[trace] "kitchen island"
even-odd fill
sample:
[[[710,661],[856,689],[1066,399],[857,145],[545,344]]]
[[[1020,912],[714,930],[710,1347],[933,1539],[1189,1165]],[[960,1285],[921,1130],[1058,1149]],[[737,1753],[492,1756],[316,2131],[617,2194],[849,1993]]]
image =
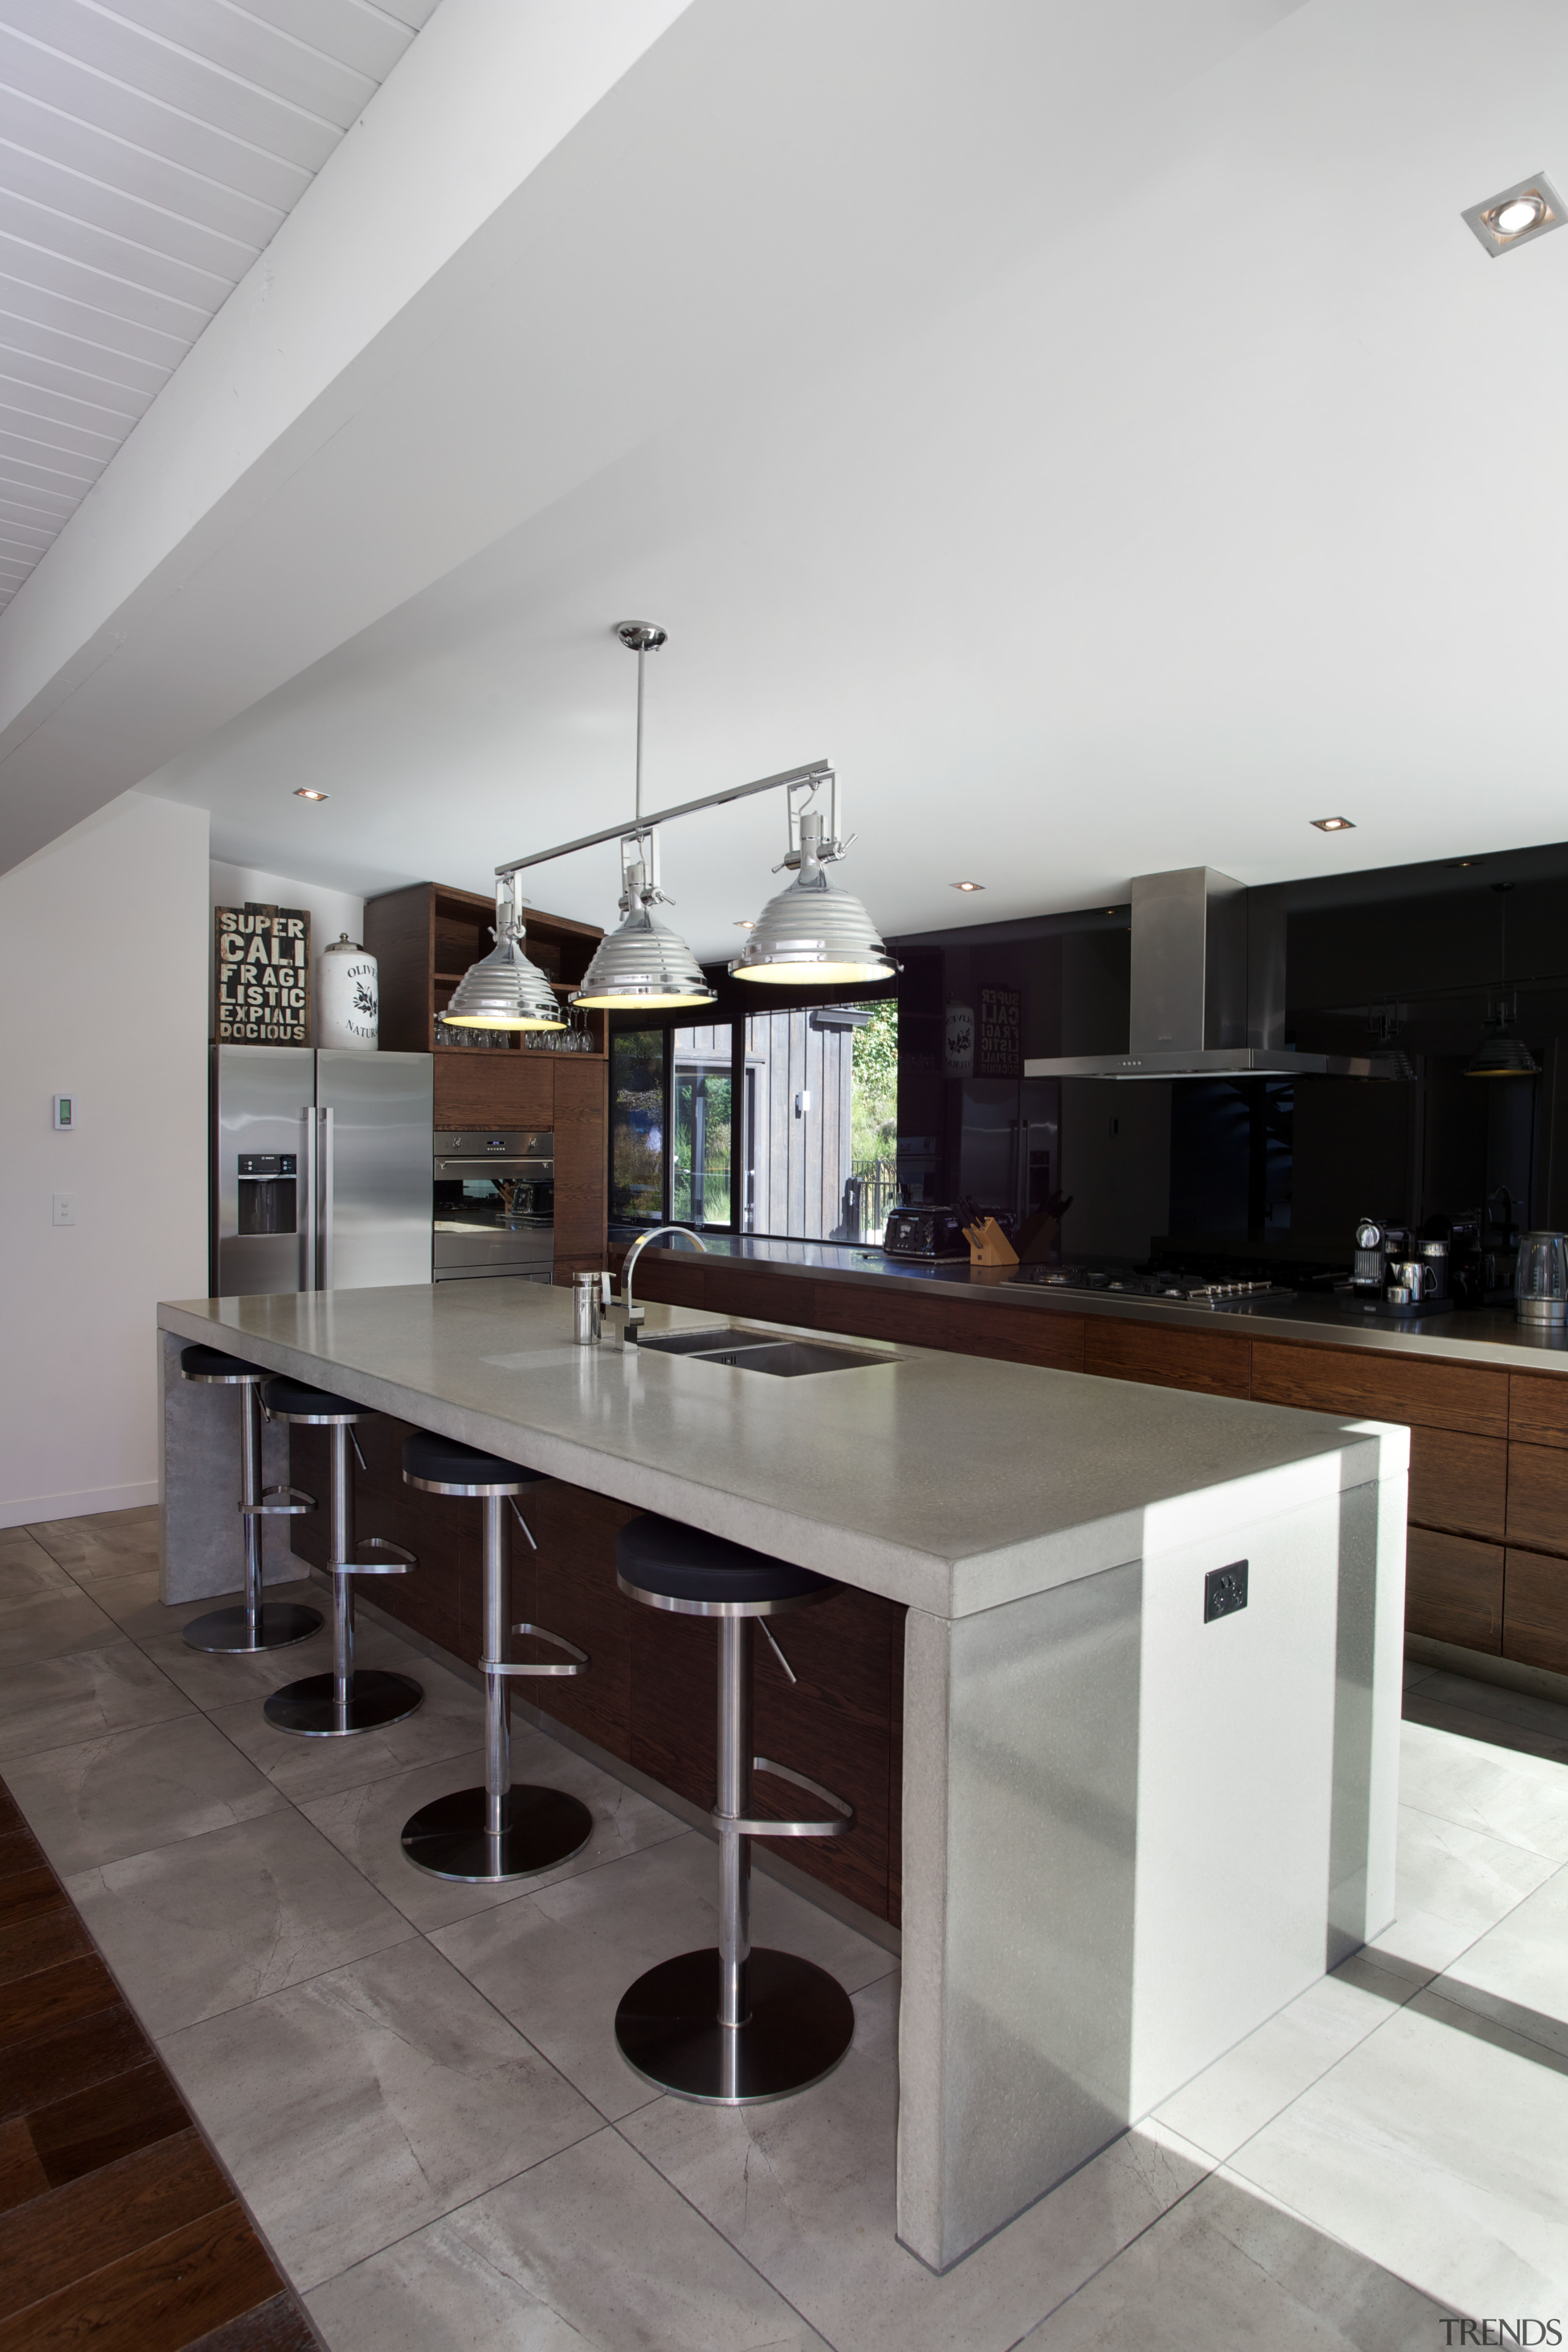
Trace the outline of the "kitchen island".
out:
[[[502,1453],[584,1494],[667,1515],[816,1570],[905,1612],[900,1702],[903,1897],[898,2231],[928,2263],[945,2268],[1392,1920],[1407,1434],[1402,1428],[872,1341],[872,1363],[791,1380],[637,1349],[574,1347],[567,1296],[522,1285],[473,1284],[176,1303],[160,1307],[166,1434],[164,1597],[233,1589],[235,1453],[220,1395],[179,1381],[179,1348],[200,1339],[351,1396],[384,1415]],[[713,1318],[650,1309],[649,1331]],[[1245,1561],[1245,1606],[1215,1613],[1215,1585],[1234,1601]]]

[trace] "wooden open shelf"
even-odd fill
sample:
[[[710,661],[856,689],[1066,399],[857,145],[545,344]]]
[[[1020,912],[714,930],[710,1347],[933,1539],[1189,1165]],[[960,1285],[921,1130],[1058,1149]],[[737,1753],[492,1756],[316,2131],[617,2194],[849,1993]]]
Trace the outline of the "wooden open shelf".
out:
[[[493,947],[494,901],[490,897],[424,882],[370,899],[365,906],[365,945],[378,958],[381,1003],[381,1045],[387,1050],[435,1051],[443,1054],[531,1053],[575,1062],[604,1061],[607,1052],[607,1022],[602,1011],[586,1016],[592,1049],[563,1054],[548,1041],[551,1033],[515,1033],[501,1043],[459,1045],[437,1034],[437,1023],[465,971]],[[525,950],[562,997],[579,984],[603,933],[596,928],[530,908]]]

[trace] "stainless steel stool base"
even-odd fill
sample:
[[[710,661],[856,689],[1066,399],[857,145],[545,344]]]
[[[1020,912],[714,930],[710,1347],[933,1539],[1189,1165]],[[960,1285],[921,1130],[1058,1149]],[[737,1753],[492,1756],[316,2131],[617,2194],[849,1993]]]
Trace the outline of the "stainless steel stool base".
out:
[[[491,1884],[528,1876],[558,1865],[583,1849],[592,1832],[592,1813],[576,1798],[546,1786],[514,1785],[503,1803],[503,1829],[494,1836],[486,1830],[488,1794],[482,1787],[466,1789],[435,1801],[411,1816],[402,1830],[402,1848],[409,1861],[436,1877],[477,1884]]]
[[[184,1641],[194,1649],[209,1653],[258,1653],[281,1648],[306,1639],[323,1625],[322,1614],[313,1608],[291,1602],[265,1602],[256,1612],[254,1626],[244,1604],[232,1604],[205,1613],[189,1622],[183,1630]]]
[[[855,2021],[852,2000],[832,1975],[800,1957],[761,1947],[750,1951],[747,1985],[751,2013],[743,2026],[727,2028],[719,2022],[720,1955],[715,1948],[689,1952],[658,1964],[638,1979],[622,1998],[616,2012],[616,2032],[622,2056],[641,2077],[670,2094],[697,2103],[736,2105],[776,2100],[805,2089],[835,2070],[851,2043]]]
[[[350,1681],[350,1698],[341,1706],[334,1697],[335,1681],[331,1672],[302,1678],[274,1692],[264,1703],[264,1715],[278,1729],[305,1737],[340,1737],[371,1730],[405,1719],[419,1707],[425,1695],[420,1685],[409,1677],[384,1670],[356,1669]]]

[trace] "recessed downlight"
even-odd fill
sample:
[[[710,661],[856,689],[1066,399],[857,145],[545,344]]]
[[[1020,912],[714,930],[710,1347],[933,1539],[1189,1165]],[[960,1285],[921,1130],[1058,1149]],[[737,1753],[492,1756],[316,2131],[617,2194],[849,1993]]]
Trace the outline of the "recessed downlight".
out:
[[[1497,256],[1563,225],[1565,206],[1543,174],[1537,174],[1465,211],[1461,216],[1490,256]]]
[[[950,886],[959,891],[968,894],[981,891],[986,887],[973,879],[957,880]]]
[[[737,919],[733,927],[750,930],[756,928],[754,919]]]
[[[1352,821],[1342,815],[1335,815],[1310,821],[1315,828],[1326,833],[1334,833],[1355,828]]]
[[[324,792],[311,788],[295,788],[294,796],[309,802],[316,803],[324,802],[331,796]]]

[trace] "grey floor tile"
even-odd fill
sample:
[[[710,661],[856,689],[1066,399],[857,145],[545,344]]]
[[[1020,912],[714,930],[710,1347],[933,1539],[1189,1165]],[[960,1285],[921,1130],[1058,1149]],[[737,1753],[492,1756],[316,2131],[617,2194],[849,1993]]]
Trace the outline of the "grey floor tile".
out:
[[[195,1713],[7,1763],[5,1779],[56,1871],[63,1876],[255,1817],[288,1801],[204,1717]]]
[[[0,1529],[0,1610],[48,1594],[68,1593],[80,1589],[25,1528]]]
[[[1450,1969],[1433,1982],[1431,1992],[1493,2017],[1568,2058],[1568,1868],[1560,1871],[1464,1952]]]
[[[159,1510],[153,1505],[33,1525],[27,1530],[61,1567],[79,1581],[89,1581],[98,1575],[120,1575],[149,1565],[157,1566],[159,1552]]]
[[[1394,1924],[1367,1946],[1369,1958],[1425,1967],[1434,1974],[1447,1967],[1465,1948],[1553,1874],[1556,1864],[1549,1858],[1489,1834],[1402,1806],[1399,1823],[1396,1896],[1399,1909]]]
[[[162,2052],[296,2285],[311,2286],[601,2127],[599,2116],[424,1938],[417,1938],[165,2037]]]
[[[73,1585],[65,1591],[44,1591],[0,1610],[0,1692],[5,1691],[37,1661],[99,1647],[117,1637],[118,1628],[84,1591]]]
[[[159,2036],[405,1940],[416,1932],[291,1806],[236,1825],[169,1843],[70,1877],[66,1883],[93,1936],[149,2032]]]
[[[312,2292],[307,2305],[333,2352],[828,2352],[820,2336],[613,2131],[604,2130]]]
[[[1441,2303],[1469,2314],[1557,2314],[1568,2272],[1568,2076],[1548,2053],[1427,1991],[1416,1995],[1233,2158],[1228,2170]]]
[[[898,2003],[896,1983],[884,1979],[858,1994],[856,2040],[836,2073],[797,2097],[747,2110],[711,2108],[662,2096],[621,2121],[620,2131],[842,2352],[1002,2352],[1204,2177],[1211,2160],[1157,2126],[1129,2134],[940,2278],[898,2244],[894,2232]]]
[[[1488,1833],[1559,1862],[1568,1860],[1568,1771],[1563,1763],[1453,1735],[1451,1731],[1408,1720],[1402,1727],[1401,1802],[1416,1810]]]
[[[1371,1980],[1367,1957],[1348,1971],[1326,1976],[1159,2106],[1154,2117],[1218,2159],[1224,2159],[1379,2026],[1415,1989],[1409,1979],[1384,1972],[1375,1987]]]
[[[1394,2275],[1228,2178],[1211,2176],[1026,2339],[1026,2352],[1128,2352],[1131,2347],[1160,2347],[1162,2352],[1433,2352],[1444,2344],[1444,2307]]]
[[[143,1644],[181,1636],[185,1626],[211,1611],[238,1604],[243,1597],[237,1591],[165,1606],[159,1599],[159,1574],[155,1566],[121,1576],[95,1578],[90,1588],[90,1598],[126,1633]],[[320,1588],[307,1580],[266,1587],[267,1601],[293,1601],[315,1608],[325,1621],[326,1606]]]
[[[244,1696],[259,1700],[292,1681],[331,1670],[332,1655],[331,1631],[324,1608],[322,1629],[306,1640],[278,1650],[257,1654],[208,1653],[193,1650],[177,1632],[139,1637],[147,1654],[199,1706],[209,1710],[231,1705]],[[354,1652],[356,1664],[408,1674],[427,1691],[435,1678],[456,1681],[407,1645],[372,1622],[356,1627]],[[312,1594],[312,1605],[321,1607],[321,1600]]]
[[[716,1940],[716,1848],[696,1832],[684,1832],[654,1846],[431,1933],[433,1940],[604,2113],[615,2118],[655,2095],[621,2057],[614,2038],[614,2017],[622,1991],[654,1962]],[[895,1967],[889,1954],[769,1879],[752,1877],[753,1942],[795,1950],[829,1969],[851,1992]]]
[[[209,1709],[214,1720],[277,1785],[300,1802],[377,1780],[414,1766],[438,1762],[470,1750],[483,1736],[483,1696],[473,1686],[387,1636],[383,1648],[361,1645],[360,1662],[410,1674],[426,1694],[415,1714],[378,1731],[342,1738],[304,1738],[279,1731],[265,1718],[258,1694]],[[290,1671],[299,1674],[321,1670],[315,1663],[321,1636],[274,1656],[300,1658],[309,1650],[311,1661]]]
[[[22,1672],[0,1679],[0,1759],[25,1755],[195,1712],[191,1703],[136,1645],[110,1628],[114,1638],[95,1650],[73,1652],[38,1661]]]
[[[493,1888],[438,1879],[414,1866],[402,1850],[401,1828],[414,1811],[453,1790],[483,1784],[484,1754],[478,1748],[332,1794],[300,1800],[302,1811],[388,1898],[423,1928],[447,1925],[687,1832],[684,1822],[544,1735],[522,1734],[512,1740],[513,1783],[539,1783],[577,1796],[593,1816],[593,1831],[583,1851],[554,1869]]]

